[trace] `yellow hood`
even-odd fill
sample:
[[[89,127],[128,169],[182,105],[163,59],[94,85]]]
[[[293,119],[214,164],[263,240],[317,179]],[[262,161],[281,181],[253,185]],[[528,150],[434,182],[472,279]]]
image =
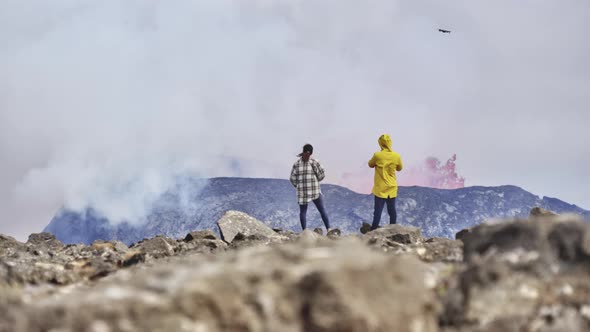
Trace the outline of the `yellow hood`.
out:
[[[384,134],[380,136],[378,140],[379,146],[381,147],[382,151],[387,151],[391,152],[392,150],[392,142],[390,137],[388,134]]]

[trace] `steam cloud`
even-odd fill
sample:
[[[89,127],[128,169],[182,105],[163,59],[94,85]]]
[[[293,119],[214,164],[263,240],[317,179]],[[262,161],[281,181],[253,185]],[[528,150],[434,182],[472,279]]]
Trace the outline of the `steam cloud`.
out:
[[[587,175],[589,141],[579,138],[590,118],[587,108],[590,91],[590,45],[587,40],[589,1],[582,0],[519,2],[501,0],[484,4],[477,2],[328,0],[324,1],[276,0],[173,1],[9,0],[0,2],[0,190],[1,232],[21,238],[42,228],[62,205],[78,210],[90,204],[114,220],[141,220],[154,198],[174,185],[178,176],[240,176],[286,178],[296,154],[307,141],[315,146],[314,154],[328,168],[327,182],[340,183],[357,172],[370,183],[370,170],[364,165],[376,148],[379,135],[389,133],[407,165],[421,164],[426,156],[461,155],[461,171],[472,184],[490,185],[515,184],[540,194],[547,194],[590,206],[588,187],[578,181]],[[539,146],[553,155],[525,153]],[[450,36],[436,32],[440,26],[454,31]],[[564,176],[552,176],[557,166]]]

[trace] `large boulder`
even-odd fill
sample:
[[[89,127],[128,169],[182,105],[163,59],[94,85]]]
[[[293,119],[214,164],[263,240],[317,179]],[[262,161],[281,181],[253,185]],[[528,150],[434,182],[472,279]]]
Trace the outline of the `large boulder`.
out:
[[[217,222],[223,240],[229,243],[233,240],[235,236],[239,233],[246,237],[252,235],[264,236],[270,238],[279,236],[272,228],[271,228],[255,218],[250,216],[247,214],[242,212],[230,210],[223,214],[223,215]]]
[[[468,260],[491,254],[512,256],[516,253],[522,253],[534,256],[547,267],[560,267],[564,268],[580,264],[587,265],[590,261],[590,224],[572,216],[565,215],[561,216],[547,217],[537,220],[519,220],[511,222],[501,222],[490,224],[483,224],[472,228],[469,233],[464,234],[461,239],[464,244],[464,258]]]
[[[449,281],[442,299],[445,309],[441,319],[442,324],[466,326],[473,331],[588,331],[589,327],[590,269],[590,225],[572,216],[546,216],[532,220],[515,220],[476,226],[463,235],[465,266],[457,276]]]

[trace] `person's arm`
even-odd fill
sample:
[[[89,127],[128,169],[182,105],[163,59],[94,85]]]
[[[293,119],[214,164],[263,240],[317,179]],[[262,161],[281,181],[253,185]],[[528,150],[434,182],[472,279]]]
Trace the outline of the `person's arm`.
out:
[[[295,187],[297,187],[297,166],[295,163],[292,168],[291,174],[290,176],[290,180],[291,184]]]
[[[376,165],[376,157],[374,154],[373,157],[369,160],[368,165],[370,168],[374,168]]]
[[[401,157],[399,158],[399,162],[396,167],[396,171],[401,171],[403,169],[403,165]]]
[[[322,181],[325,177],[325,171],[324,169],[319,162],[316,161],[315,165],[316,165],[315,169],[314,170],[316,174],[318,181]]]

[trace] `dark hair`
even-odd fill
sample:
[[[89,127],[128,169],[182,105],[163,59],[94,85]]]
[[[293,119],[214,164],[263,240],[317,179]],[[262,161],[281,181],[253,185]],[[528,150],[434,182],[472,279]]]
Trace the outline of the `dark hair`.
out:
[[[313,152],[313,146],[310,144],[305,144],[303,147],[303,149],[301,153],[297,155],[300,157],[304,154],[302,153],[309,152],[311,155]]]

